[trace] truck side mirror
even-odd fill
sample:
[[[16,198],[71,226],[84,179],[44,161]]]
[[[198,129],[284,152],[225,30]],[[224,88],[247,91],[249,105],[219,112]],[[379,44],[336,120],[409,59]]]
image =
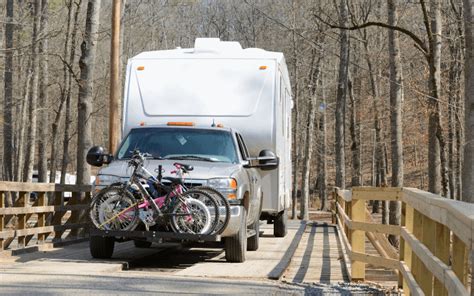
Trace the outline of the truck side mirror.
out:
[[[279,167],[279,159],[275,154],[275,153],[270,150],[266,149],[263,150],[259,152],[258,163],[259,163],[258,167],[265,171],[269,170],[273,170]]]
[[[100,146],[95,146],[91,148],[90,148],[87,154],[86,159],[87,163],[92,166],[95,166],[100,167],[104,164],[109,164],[113,159],[113,155],[109,154],[106,154],[104,148]]]

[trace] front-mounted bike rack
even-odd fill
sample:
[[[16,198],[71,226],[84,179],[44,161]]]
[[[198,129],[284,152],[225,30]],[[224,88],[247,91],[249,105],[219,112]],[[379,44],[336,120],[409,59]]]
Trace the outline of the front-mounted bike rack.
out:
[[[136,231],[138,230],[130,231],[108,230],[101,230],[94,228],[90,228],[90,236],[114,237],[128,240],[139,239],[143,240],[144,239],[151,241],[160,242],[221,242],[221,236],[216,234],[209,235],[205,234],[178,233],[172,232],[150,231]]]

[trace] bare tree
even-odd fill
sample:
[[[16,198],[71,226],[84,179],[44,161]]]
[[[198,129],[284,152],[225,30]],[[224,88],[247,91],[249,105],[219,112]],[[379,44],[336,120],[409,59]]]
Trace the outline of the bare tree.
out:
[[[326,158],[327,140],[327,131],[326,110],[325,87],[324,79],[324,75],[321,74],[320,83],[321,87],[321,107],[320,109],[321,113],[319,127],[319,132],[320,134],[319,139],[319,143],[320,149],[318,153],[319,157],[318,161],[320,170],[319,171],[319,195],[321,202],[321,210],[326,210],[327,206],[327,162]]]
[[[302,176],[302,192],[300,218],[303,220],[309,220],[309,210],[310,188],[310,169],[312,156],[313,152],[314,130],[317,100],[317,86],[319,77],[321,57],[318,57],[316,62],[314,62],[316,53],[313,50],[313,60],[309,80],[310,84],[309,99],[309,108],[307,116],[307,124],[305,136],[306,140],[304,151],[303,169]]]
[[[47,110],[48,98],[48,85],[49,81],[48,60],[48,38],[45,36],[48,29],[48,16],[49,12],[48,7],[48,0],[42,0],[41,3],[40,30],[42,37],[38,45],[39,49],[38,50],[40,56],[39,91],[38,105],[39,109],[39,125],[38,150],[38,182],[47,182],[47,154],[48,130],[46,127],[48,126],[49,118]]]
[[[101,0],[88,0],[86,20],[86,26],[84,34],[84,39],[81,45],[81,49],[82,53],[79,62],[81,72],[79,86],[78,109],[78,127],[77,164],[77,184],[90,184],[90,168],[85,161],[87,151],[92,145],[91,112],[92,114],[92,93],[97,40],[99,27]]]
[[[3,156],[4,180],[10,181],[14,179],[13,174],[13,164],[14,166],[13,157],[13,112],[12,113],[13,105],[13,40],[14,26],[13,22],[14,12],[14,0],[7,0],[6,7],[5,38],[5,49],[4,57],[5,55],[4,76],[4,84],[3,121]]]
[[[348,32],[341,28],[340,35],[340,54],[338,83],[336,99],[335,122],[335,144],[336,166],[336,186],[345,189],[345,149],[344,145],[345,139],[345,120],[346,98],[346,93],[348,77],[349,59],[349,39]],[[348,9],[346,0],[340,0],[339,15],[339,19],[340,27],[346,27],[348,20]]]
[[[462,200],[468,202],[474,203],[474,181],[473,183],[474,177],[474,26],[474,2],[469,0],[463,0],[464,7],[465,45],[466,46],[465,53],[465,136],[464,159],[463,175]]]
[[[72,125],[71,110],[72,100],[72,89],[74,74],[72,71],[71,66],[67,66],[68,65],[72,65],[75,63],[76,55],[76,37],[78,30],[78,16],[80,12],[80,8],[83,0],[79,0],[74,2],[76,7],[71,35],[71,39],[69,51],[69,57],[68,64],[66,64],[67,67],[67,77],[65,81],[66,83],[64,92],[65,98],[65,124],[68,126]],[[64,129],[63,142],[63,151],[61,165],[61,172],[60,181],[63,185],[65,182],[68,165],[71,162],[69,156],[69,144],[71,140],[72,129],[69,128]]]
[[[33,32],[32,37],[31,60],[32,68],[31,87],[31,91],[29,95],[28,118],[29,126],[27,132],[27,142],[23,172],[23,180],[27,182],[31,182],[35,156],[36,141],[37,119],[38,84],[39,80],[39,68],[38,45],[38,35],[40,28],[41,1],[34,1],[33,10]]]
[[[356,100],[354,96],[353,84],[351,78],[348,81],[348,87],[349,97],[351,105],[351,110],[350,133],[351,138],[352,166],[352,170],[351,187],[361,186],[362,180],[361,170],[360,147],[360,127],[357,118],[358,109]]]
[[[389,38],[389,53],[390,75],[390,97],[391,131],[391,148],[392,176],[391,183],[393,187],[403,187],[403,148],[402,135],[403,131],[402,122],[402,103],[403,99],[402,78],[402,70],[400,58],[400,50],[398,33],[394,30],[389,30],[388,34]],[[389,224],[396,225],[400,225],[401,206],[399,201],[390,201],[389,208]],[[388,24],[392,26],[396,26],[398,21],[397,4],[398,0],[388,0]],[[399,246],[399,238],[394,235],[389,235],[389,239],[394,246]]]

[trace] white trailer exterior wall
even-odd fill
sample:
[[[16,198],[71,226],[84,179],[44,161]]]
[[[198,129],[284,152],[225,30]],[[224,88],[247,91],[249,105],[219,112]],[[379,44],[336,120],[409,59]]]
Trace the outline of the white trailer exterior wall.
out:
[[[256,157],[262,149],[272,149],[280,159],[280,167],[275,171],[262,171],[264,197],[262,211],[274,215],[290,206],[291,174],[291,110],[292,104],[290,84],[286,64],[282,53],[270,52],[259,49],[242,49],[237,42],[222,42],[218,39],[196,39],[195,48],[145,52],[131,58],[128,62],[124,96],[123,135],[127,134],[131,128],[143,124],[149,126],[164,124],[171,121],[191,121],[198,125],[210,126],[213,122],[238,130],[244,137],[251,155]]]

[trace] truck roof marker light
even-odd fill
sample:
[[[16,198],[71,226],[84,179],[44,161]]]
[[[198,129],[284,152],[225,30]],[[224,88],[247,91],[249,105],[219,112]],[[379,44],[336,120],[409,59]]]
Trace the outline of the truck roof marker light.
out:
[[[224,126],[224,125],[220,123],[216,125],[216,127],[221,128],[225,127]]]
[[[146,68],[143,66],[138,66],[137,69],[137,71],[142,71]]]
[[[145,126],[145,122],[140,122],[139,126],[140,125],[141,126]]]
[[[266,70],[267,68],[267,66],[263,65],[258,68],[261,70]]]
[[[167,125],[170,126],[193,126],[195,125],[194,122],[168,122]]]

